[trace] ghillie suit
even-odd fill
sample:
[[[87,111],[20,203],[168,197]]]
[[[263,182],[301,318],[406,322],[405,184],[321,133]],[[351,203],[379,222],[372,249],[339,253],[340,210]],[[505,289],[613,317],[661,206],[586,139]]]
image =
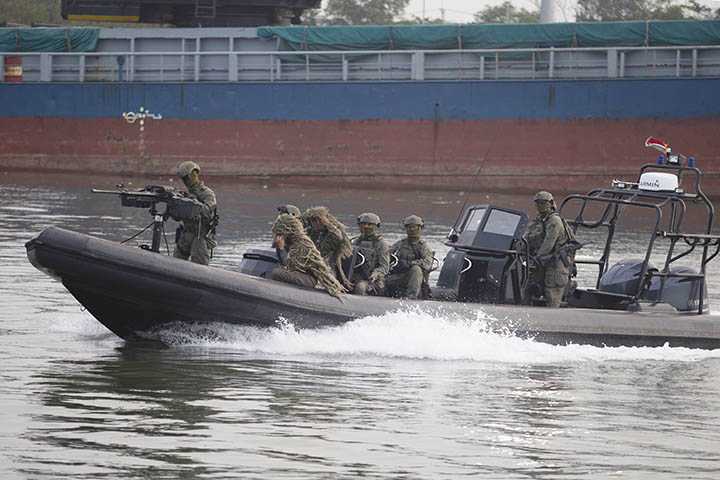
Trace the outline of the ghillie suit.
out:
[[[302,219],[309,237],[311,238],[323,257],[334,273],[336,278],[348,289],[352,288],[343,268],[343,262],[347,259],[351,257],[353,252],[351,242],[347,233],[347,228],[329,212],[328,208],[321,206],[307,209],[304,213]],[[322,225],[317,231],[313,226],[313,219],[319,220]]]
[[[340,294],[347,291],[335,278],[312,241],[307,235],[299,218],[286,214],[281,214],[277,218],[272,228],[273,235],[282,235],[285,239],[288,248],[287,265],[279,268],[292,272],[299,272],[310,276],[332,296],[339,298]]]

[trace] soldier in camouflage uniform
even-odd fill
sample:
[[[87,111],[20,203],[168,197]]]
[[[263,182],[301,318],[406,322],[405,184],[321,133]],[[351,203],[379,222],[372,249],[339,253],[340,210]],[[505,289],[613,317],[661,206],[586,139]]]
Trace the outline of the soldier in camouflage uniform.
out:
[[[282,205],[277,207],[277,211],[281,214],[288,214],[297,218],[301,218],[301,211],[297,206],[290,204]],[[276,254],[281,265],[287,265],[287,246],[284,248],[276,248]]]
[[[323,257],[337,278],[346,288],[350,289],[350,284],[343,270],[343,261],[352,256],[352,246],[344,225],[333,216],[325,206],[308,208],[303,214],[302,219],[308,235],[313,241]]]
[[[200,180],[200,168],[195,162],[186,161],[179,164],[177,168],[177,174],[182,180],[188,191],[188,196],[198,201],[202,206],[200,215],[190,220],[183,220],[176,233],[176,243],[173,256],[185,260],[189,259],[195,263],[208,265],[214,248],[217,244],[214,237],[218,219],[217,214],[217,204],[214,192]]]
[[[411,299],[426,298],[430,291],[428,279],[433,266],[434,255],[427,245],[421,238],[421,231],[424,225],[422,218],[416,215],[410,215],[404,219],[403,224],[406,230],[407,237],[397,242],[390,248],[390,252],[397,257],[397,263],[386,278],[386,291],[389,296],[407,297]]]
[[[544,295],[547,306],[555,308],[559,307],[569,282],[573,264],[573,255],[561,256],[558,251],[569,242],[574,241],[574,235],[557,211],[552,194],[545,191],[540,191],[535,196],[534,200],[538,214],[528,227],[525,237],[529,246],[530,253],[535,259],[531,272],[531,278],[528,284],[529,290],[525,295],[529,300],[541,293]]]
[[[351,280],[354,284],[354,293],[361,295],[384,295],[385,287],[385,277],[389,271],[389,246],[378,231],[381,223],[380,217],[373,213],[363,213],[358,218],[358,224],[361,235],[352,242],[353,248],[353,265],[360,263],[358,256],[362,256],[364,260],[361,265],[353,269]]]
[[[331,295],[339,298],[340,294],[347,291],[335,278],[312,241],[307,235],[299,218],[288,214],[280,214],[271,228],[274,235],[273,246],[278,249],[287,250],[287,259],[285,265],[275,268],[270,275],[270,279],[312,288],[319,285]]]

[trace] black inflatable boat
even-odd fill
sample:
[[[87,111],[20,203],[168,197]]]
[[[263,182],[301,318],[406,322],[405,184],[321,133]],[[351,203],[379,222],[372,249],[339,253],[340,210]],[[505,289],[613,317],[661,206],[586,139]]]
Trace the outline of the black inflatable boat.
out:
[[[339,325],[357,318],[399,310],[420,309],[440,315],[487,319],[489,329],[557,344],[574,343],[601,345],[664,345],[720,349],[720,315],[680,315],[672,309],[661,307],[640,312],[572,308],[550,309],[539,307],[482,304],[451,301],[416,301],[347,295],[340,301],[319,290],[305,289],[241,273],[203,266],[54,227],[47,229],[27,244],[28,255],[33,265],[59,280],[92,315],[117,335],[127,340],[155,338],[153,334],[171,323],[224,323],[265,327],[275,326],[281,318],[290,321],[297,328],[318,328]]]
[[[240,273],[203,266],[157,254],[162,223],[170,216],[174,218],[192,214],[190,207],[155,186],[145,193],[118,191],[124,206],[149,207],[156,222],[152,247],[143,250],[53,227],[47,229],[25,245],[32,265],[60,280],[75,298],[99,321],[122,339],[159,339],[158,332],[172,324],[208,324],[216,322],[269,328],[285,320],[299,329],[333,327],[362,317],[402,310],[416,310],[465,319],[484,318],[489,330],[557,344],[576,343],[613,346],[678,346],[720,349],[720,315],[710,314],[706,290],[706,266],[720,251],[720,236],[713,235],[714,207],[700,189],[701,170],[668,152],[661,163],[644,165],[636,182],[614,181],[611,188],[594,190],[587,194],[567,196],[560,211],[576,232],[586,228],[605,240],[598,258],[578,258],[575,262],[599,268],[595,287],[568,291],[563,309],[548,309],[539,302],[531,306],[524,296],[532,261],[522,236],[528,221],[526,213],[491,205],[473,205],[465,208],[447,241],[450,250],[442,265],[432,301],[344,295],[340,301],[321,290],[302,288],[262,278],[277,262],[273,251],[252,250],[245,254]],[[608,265],[619,217],[636,210],[653,224],[644,258]],[[702,208],[707,219],[701,233],[683,232],[683,221],[689,205]],[[664,264],[655,268],[650,259],[662,249]],[[679,265],[678,260],[696,258],[697,269]],[[159,215],[156,204],[165,202],[167,211]]]

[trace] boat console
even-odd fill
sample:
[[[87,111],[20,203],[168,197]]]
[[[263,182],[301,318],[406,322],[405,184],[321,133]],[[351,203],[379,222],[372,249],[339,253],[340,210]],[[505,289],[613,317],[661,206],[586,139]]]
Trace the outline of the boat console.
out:
[[[528,216],[523,212],[490,205],[473,205],[464,210],[461,220],[448,236],[447,244],[451,248],[444,261],[437,284],[437,288],[433,288],[433,298],[490,303],[521,303],[524,286],[527,281],[527,269],[523,262],[523,251],[527,247],[522,238],[528,224]]]

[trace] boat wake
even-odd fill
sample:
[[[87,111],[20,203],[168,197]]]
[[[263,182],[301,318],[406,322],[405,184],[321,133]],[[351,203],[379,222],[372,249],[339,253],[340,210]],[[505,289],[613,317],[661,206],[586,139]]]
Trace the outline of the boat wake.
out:
[[[464,318],[433,314],[417,310],[399,310],[379,316],[368,316],[337,327],[313,330],[297,330],[292,323],[281,318],[274,328],[243,327],[224,324],[174,326],[154,333],[165,343],[181,348],[187,346],[229,349],[251,353],[290,356],[355,357],[380,357],[453,361],[473,361],[515,363],[546,363],[621,360],[695,361],[710,358],[720,358],[720,350],[703,350],[665,347],[598,347],[576,344],[556,346],[517,337],[510,332],[498,333],[490,331],[488,319],[481,314],[474,318]]]

